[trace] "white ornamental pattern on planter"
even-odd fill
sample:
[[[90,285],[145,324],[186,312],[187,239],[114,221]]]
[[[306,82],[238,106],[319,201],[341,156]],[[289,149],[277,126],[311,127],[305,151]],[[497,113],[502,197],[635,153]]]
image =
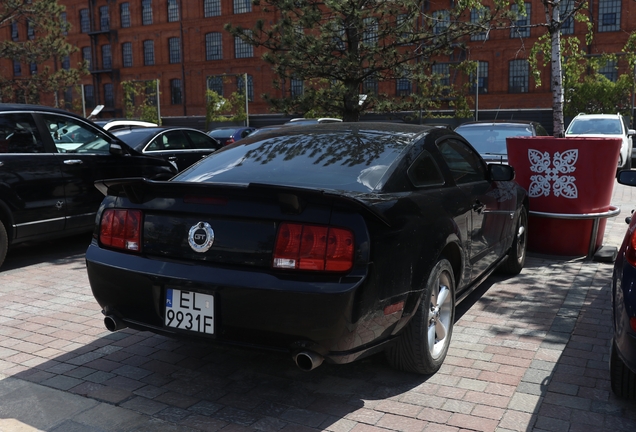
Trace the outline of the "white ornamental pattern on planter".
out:
[[[578,198],[578,191],[575,183],[576,179],[574,176],[565,174],[570,174],[576,170],[575,164],[578,158],[578,149],[567,150],[561,153],[555,152],[551,161],[549,152],[542,152],[529,148],[528,153],[531,171],[540,174],[530,176],[531,183],[529,187],[529,197],[549,196],[551,192],[557,197],[561,196],[565,198],[574,199]]]

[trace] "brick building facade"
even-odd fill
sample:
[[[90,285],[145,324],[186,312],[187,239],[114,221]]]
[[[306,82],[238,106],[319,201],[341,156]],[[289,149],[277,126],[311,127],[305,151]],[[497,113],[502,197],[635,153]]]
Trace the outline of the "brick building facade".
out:
[[[58,0],[66,9],[66,21],[71,24],[67,40],[80,49],[68,59],[58,59],[54,67],[74,66],[83,59],[90,60],[91,74],[82,80],[87,110],[98,104],[106,105],[101,117],[119,117],[123,115],[124,100],[121,81],[142,81],[159,79],[161,117],[205,116],[205,89],[211,88],[227,97],[240,87],[244,88],[244,78],[247,73],[250,114],[263,114],[271,112],[261,94],[282,95],[273,87],[274,75],[261,58],[262,52],[235,40],[223,27],[227,22],[250,29],[260,17],[272,22],[276,16],[266,14],[246,0],[143,0],[131,1],[109,0]],[[480,110],[551,109],[550,68],[542,68],[543,86],[536,86],[527,62],[531,46],[545,30],[539,24],[546,22],[542,2],[526,2],[531,27],[519,33],[509,29],[490,32],[486,40],[478,36],[468,41],[466,50],[438,60],[438,66],[464,58],[480,61],[478,105]],[[636,25],[629,17],[636,4],[630,0],[590,0],[590,18],[594,26],[595,39],[587,48],[588,54],[619,53]],[[585,23],[572,22],[566,33],[579,34],[582,40],[586,30]],[[68,90],[62,98],[77,111],[78,92]],[[428,5],[429,10],[449,8],[453,1],[432,1]],[[624,70],[627,65],[620,63],[608,66],[608,76]],[[380,91],[396,93],[395,83],[381,83]],[[11,73],[11,61],[0,60],[2,73]],[[42,103],[53,104],[43,96]],[[284,92],[292,91],[289,83]],[[1,32],[12,32],[8,27]]]

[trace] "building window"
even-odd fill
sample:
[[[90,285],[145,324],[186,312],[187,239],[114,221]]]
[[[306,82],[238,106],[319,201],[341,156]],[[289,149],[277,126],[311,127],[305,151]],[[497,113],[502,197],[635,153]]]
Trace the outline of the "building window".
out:
[[[292,78],[290,84],[290,92],[292,97],[298,97],[304,94],[304,85],[303,80],[294,78]]]
[[[237,14],[251,12],[252,8],[251,7],[252,5],[251,0],[233,0],[233,10],[234,14]]]
[[[513,4],[511,9],[513,13],[517,20],[512,23],[510,36],[511,38],[522,37],[530,37],[530,29],[531,3],[524,3],[525,7],[525,14],[521,15],[517,4]]]
[[[180,38],[169,38],[168,43],[169,41],[169,63],[173,64],[182,62],[181,61]]]
[[[144,56],[144,65],[149,66],[154,65],[155,61],[154,56],[154,41],[150,40],[146,40],[143,42]]]
[[[87,9],[82,9],[78,12],[80,13],[80,29],[81,33],[86,33],[90,32],[90,27],[89,10]]]
[[[239,37],[235,37],[235,58],[246,58],[253,57],[253,46],[244,41]],[[251,37],[251,30],[243,30],[244,34]]]
[[[253,78],[250,74],[247,77],[247,91],[248,101],[253,101],[254,97]],[[239,75],[237,78],[237,89],[240,94],[245,94],[245,82],[244,75]]]
[[[120,6],[120,13],[121,27],[123,28],[127,28],[131,27],[131,17],[130,12],[129,3],[125,2],[127,3],[122,3]]]
[[[509,66],[509,93],[528,93],[529,71],[528,61],[524,59],[514,60],[510,61]]]
[[[439,10],[432,13],[432,17],[435,21],[433,25],[433,33],[437,35],[441,34],[447,30],[450,24],[450,15],[449,11],[445,10]]]
[[[93,85],[85,85],[84,88],[84,101],[86,106],[89,107],[94,107],[95,105],[94,89]]]
[[[71,69],[70,68],[70,58],[68,55],[62,57],[61,64],[62,69],[67,70]]]
[[[114,106],[114,93],[113,84],[109,83],[105,84],[104,85],[104,106],[107,108],[113,108]]]
[[[177,0],[168,0],[168,21],[170,22],[174,22],[179,21],[179,10]]]
[[[99,8],[100,24],[100,30],[105,31],[109,31],[110,29],[110,23],[109,10],[108,6],[102,6]]]
[[[204,0],[204,17],[220,16],[221,14],[221,9],[220,0]]]
[[[406,78],[398,78],[396,81],[396,95],[402,97],[406,96],[410,96],[412,93],[412,82],[410,79]]]
[[[142,24],[145,25],[151,25],[153,22],[152,7],[151,0],[142,0]]]
[[[488,62],[479,61],[478,64],[477,78],[478,82],[477,85],[479,94],[483,94],[488,93],[488,74],[489,70],[488,66]],[[471,73],[470,77],[471,87],[471,93],[474,94],[475,92],[475,75]]]
[[[364,29],[362,39],[362,44],[369,46],[376,46],[378,41],[378,23],[377,19],[373,18],[366,18],[364,21]]]
[[[217,93],[218,95],[223,96],[223,77],[221,76],[208,76],[207,79],[207,88]]]
[[[18,41],[19,39],[19,30],[18,23],[15,21],[14,20],[11,24],[11,37],[13,41]]]
[[[485,7],[480,8],[471,8],[470,18],[471,22],[476,25],[485,20],[489,14],[489,8]],[[471,41],[476,41],[487,40],[487,31],[482,31],[484,32],[475,33],[471,35]]]
[[[108,43],[108,45],[103,45],[102,48],[102,69],[104,70],[108,70],[112,69],[112,58],[111,47]]]
[[[378,93],[378,81],[376,76],[374,75],[370,75],[363,80],[362,87],[362,93],[365,94],[370,94],[377,95]]]
[[[563,22],[561,29],[561,33],[564,35],[569,35],[574,33],[574,20],[571,15],[567,20]],[[560,12],[560,16],[562,21],[564,16],[572,12],[574,6],[572,1],[561,1],[559,5]]]
[[[36,62],[31,62],[30,65],[30,74],[32,75],[36,75],[38,70]]]
[[[181,80],[179,79],[174,79],[170,81],[171,97],[171,104],[175,105],[179,105],[182,104],[182,95]]]
[[[67,19],[67,15],[65,11],[60,13],[60,18],[62,33],[65,37],[66,36],[68,35],[68,31],[70,27]]]
[[[87,64],[87,68],[92,71],[92,59],[91,48],[89,47],[83,47],[82,50],[82,58]]]
[[[599,0],[598,9],[599,7],[598,32],[620,31],[621,12],[621,0]]]
[[[15,60],[13,60],[13,68],[14,76],[20,76],[22,75],[21,70],[21,65],[19,61]]]
[[[432,66],[432,73],[436,75],[436,79],[437,78],[440,85],[445,86],[450,86],[450,68],[448,63],[437,63]]]
[[[26,23],[27,25],[27,36],[29,40],[31,40],[35,39],[35,30],[33,24],[30,19],[27,19]]]
[[[604,66],[599,69],[598,73],[604,76],[609,80],[613,82],[616,82],[618,78],[618,69],[616,60],[608,60]]]
[[[126,43],[122,43],[122,61],[123,67],[124,67],[128,68],[133,66],[132,49],[132,43],[130,42],[124,42]]]
[[[206,60],[222,60],[222,37],[221,33],[215,32],[213,33],[209,33],[205,35]]]

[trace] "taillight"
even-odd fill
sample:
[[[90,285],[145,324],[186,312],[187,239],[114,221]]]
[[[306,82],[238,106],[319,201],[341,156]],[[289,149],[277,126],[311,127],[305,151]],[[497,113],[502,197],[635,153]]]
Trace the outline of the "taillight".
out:
[[[274,251],[273,268],[337,272],[349,271],[353,267],[354,244],[354,233],[347,229],[314,225],[287,223],[281,223],[278,230]]]
[[[632,266],[636,266],[636,229],[631,229],[630,226],[629,239],[625,252],[625,258]]]
[[[633,331],[636,331],[636,317],[632,317],[631,319],[630,317],[630,324]]]
[[[142,213],[138,210],[112,209],[106,209],[103,214],[100,225],[100,234],[99,239],[102,245],[114,248],[137,252],[141,252],[141,240],[140,242]]]
[[[232,137],[231,137],[226,140],[225,145],[229,145],[235,142],[234,138]]]

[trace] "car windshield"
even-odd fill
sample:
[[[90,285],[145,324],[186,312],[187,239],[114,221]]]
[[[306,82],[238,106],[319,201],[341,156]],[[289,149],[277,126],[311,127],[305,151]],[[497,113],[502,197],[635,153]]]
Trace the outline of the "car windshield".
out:
[[[569,134],[618,134],[616,135],[622,134],[621,121],[616,118],[575,118],[570,125],[566,133]]]
[[[153,136],[157,133],[156,129],[152,128],[136,128],[134,129],[121,129],[113,132],[114,136],[115,135],[127,144],[133,148],[137,150],[142,146]]]
[[[209,135],[215,138],[228,138],[232,136],[232,134],[237,130],[235,129],[217,129],[209,132]]]
[[[324,189],[333,189],[362,192],[367,192],[382,188],[380,182],[385,174],[411,143],[410,134],[376,132],[356,130],[321,133],[297,133],[260,140],[248,137],[245,144],[231,147],[226,147],[175,177],[173,181],[202,182],[212,182],[236,184],[260,183]]]
[[[480,154],[485,155],[491,154],[502,155],[507,154],[506,142],[506,138],[520,136],[533,136],[531,125],[494,125],[468,125],[456,127],[455,131],[464,137]]]

